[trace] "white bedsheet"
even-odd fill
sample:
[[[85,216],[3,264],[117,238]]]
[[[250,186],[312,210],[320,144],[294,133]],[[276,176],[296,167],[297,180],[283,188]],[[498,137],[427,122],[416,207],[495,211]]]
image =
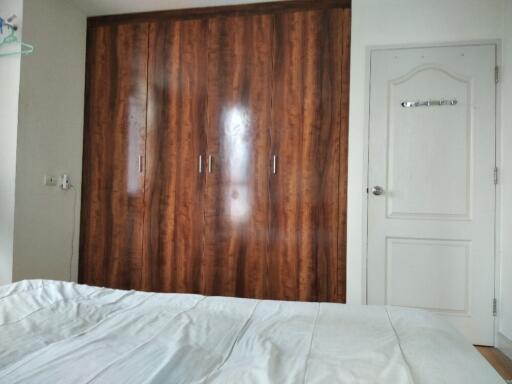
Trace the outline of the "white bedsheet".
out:
[[[74,384],[97,383],[105,384],[152,383],[280,383],[359,383],[400,384],[404,383],[461,384],[504,383],[495,372],[463,338],[448,325],[427,312],[399,308],[268,301],[176,294],[160,294],[113,290],[53,281],[31,280],[0,287],[0,383]]]

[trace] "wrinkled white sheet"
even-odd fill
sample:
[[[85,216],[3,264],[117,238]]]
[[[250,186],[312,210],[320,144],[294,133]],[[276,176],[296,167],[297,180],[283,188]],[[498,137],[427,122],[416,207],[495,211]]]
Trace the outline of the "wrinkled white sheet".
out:
[[[31,280],[0,287],[0,383],[74,384],[97,383],[105,384],[152,383],[263,383],[359,383],[400,384],[404,383],[461,384],[504,383],[497,374],[462,337],[449,326],[427,312],[400,308],[269,301],[177,294],[161,294],[114,290],[54,281]]]

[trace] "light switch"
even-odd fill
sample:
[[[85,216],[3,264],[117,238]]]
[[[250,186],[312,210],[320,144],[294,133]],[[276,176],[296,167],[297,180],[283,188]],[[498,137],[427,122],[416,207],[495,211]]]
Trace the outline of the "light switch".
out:
[[[56,186],[58,182],[58,178],[54,176],[46,175],[44,175],[43,181],[43,185],[48,186]]]

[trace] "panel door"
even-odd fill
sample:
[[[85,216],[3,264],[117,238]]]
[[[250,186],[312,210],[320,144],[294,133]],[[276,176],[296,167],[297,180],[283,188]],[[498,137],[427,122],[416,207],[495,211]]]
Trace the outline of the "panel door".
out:
[[[148,136],[146,148],[146,180],[145,191],[146,213],[144,229],[144,288],[151,291],[203,293],[203,235],[204,223],[203,200],[205,181],[205,163],[206,146],[207,58],[207,20],[170,20],[151,24],[150,29],[148,119]]]
[[[90,27],[88,39],[88,68],[84,139],[84,153],[80,261],[80,280],[85,283],[116,288],[141,288],[143,203],[144,181],[142,162],[145,148],[147,80],[147,53],[148,25],[143,24],[121,25]]]
[[[273,18],[269,15],[214,17],[209,21],[208,42],[209,63],[208,74],[208,117],[209,123],[207,132],[208,150],[212,162],[208,164],[205,221],[205,293],[209,294],[261,298],[266,297],[266,279],[269,223],[269,195],[268,191],[270,142],[272,72]]]
[[[285,13],[276,15],[273,89],[272,126],[271,132],[272,150],[271,156],[273,172],[270,181],[271,213],[271,239],[269,253],[269,296],[274,299],[290,300],[343,302],[345,298],[344,259],[345,231],[344,224],[346,197],[346,164],[348,81],[348,48],[350,21],[349,11],[332,9]]]
[[[368,303],[424,308],[433,311],[447,318],[475,344],[492,345],[494,335],[493,303],[494,291],[494,232],[495,198],[494,172],[495,162],[495,82],[494,75],[496,51],[494,45],[410,49],[380,50],[372,54],[372,64],[369,164],[368,237]]]

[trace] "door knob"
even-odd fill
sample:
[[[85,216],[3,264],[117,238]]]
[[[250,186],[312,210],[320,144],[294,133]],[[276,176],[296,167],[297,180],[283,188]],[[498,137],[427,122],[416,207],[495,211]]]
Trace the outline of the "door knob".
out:
[[[372,191],[373,195],[378,196],[379,196],[383,194],[384,194],[384,189],[380,186],[374,186],[372,189]]]

